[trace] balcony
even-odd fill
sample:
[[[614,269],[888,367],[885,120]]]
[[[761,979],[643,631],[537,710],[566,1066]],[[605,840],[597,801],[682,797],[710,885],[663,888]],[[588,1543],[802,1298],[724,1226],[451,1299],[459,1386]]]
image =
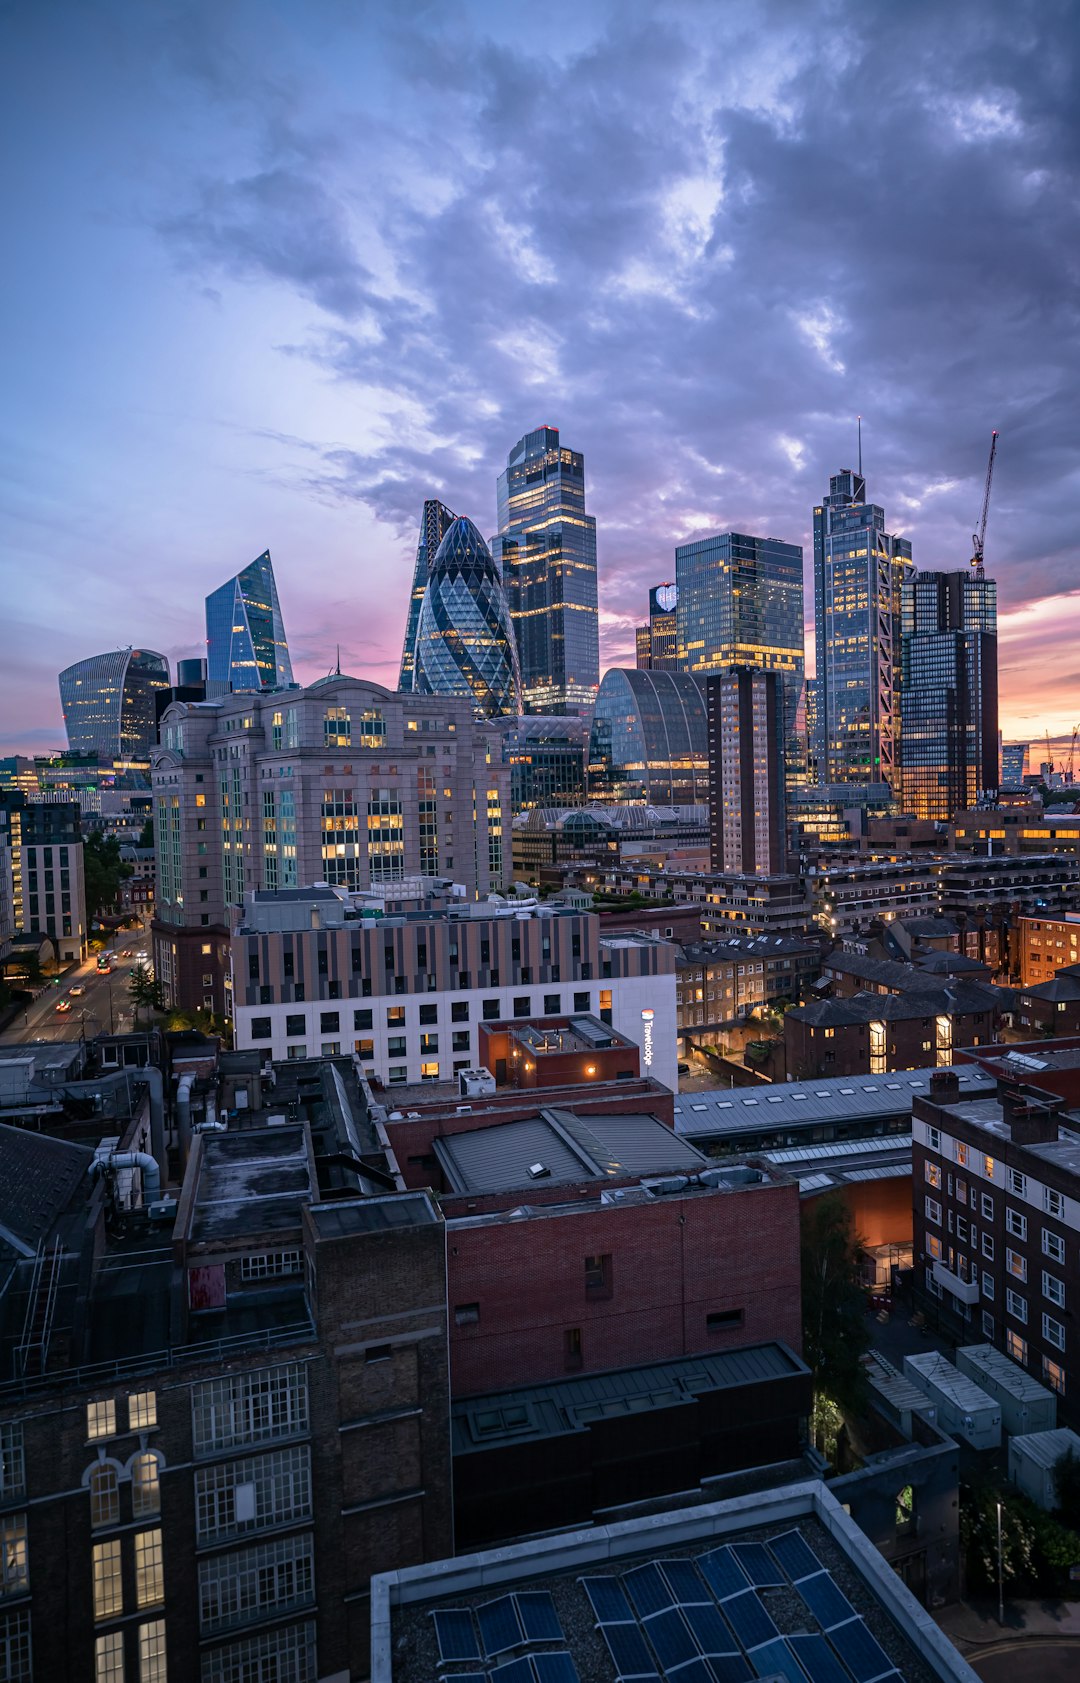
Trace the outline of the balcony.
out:
[[[936,1284],[948,1291],[960,1301],[967,1305],[975,1304],[979,1299],[979,1282],[967,1280],[946,1268],[940,1261],[933,1261],[933,1276]]]

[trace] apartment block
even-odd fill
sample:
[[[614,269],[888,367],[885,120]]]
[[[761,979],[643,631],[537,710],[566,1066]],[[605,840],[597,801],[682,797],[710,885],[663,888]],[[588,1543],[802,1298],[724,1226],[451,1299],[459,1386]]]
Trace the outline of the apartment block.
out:
[[[0,908],[6,904],[13,934],[43,934],[52,941],[59,963],[76,963],[86,956],[88,937],[80,808],[76,802],[30,800],[16,790],[0,790],[0,871],[5,878],[0,890]],[[0,942],[5,913],[0,909]]]

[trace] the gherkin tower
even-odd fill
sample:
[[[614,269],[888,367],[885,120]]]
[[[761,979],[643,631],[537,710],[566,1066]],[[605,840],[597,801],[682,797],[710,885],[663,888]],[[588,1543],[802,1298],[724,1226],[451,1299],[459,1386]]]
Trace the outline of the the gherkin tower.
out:
[[[422,693],[470,697],[478,715],[486,718],[520,713],[520,678],[516,645],[502,580],[489,550],[474,523],[461,516],[454,521],[438,546],[425,591],[416,636],[413,688]]]

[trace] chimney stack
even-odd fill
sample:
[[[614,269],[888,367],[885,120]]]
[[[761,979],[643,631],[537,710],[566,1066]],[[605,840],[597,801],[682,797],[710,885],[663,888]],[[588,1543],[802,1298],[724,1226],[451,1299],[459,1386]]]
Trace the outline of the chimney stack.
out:
[[[1001,1084],[998,1095],[1002,1110],[1002,1118],[1009,1125],[1012,1142],[1019,1145],[1032,1145],[1055,1142],[1058,1137],[1058,1113],[1062,1107],[1062,1101],[1045,1094],[1021,1088],[1009,1088]]]

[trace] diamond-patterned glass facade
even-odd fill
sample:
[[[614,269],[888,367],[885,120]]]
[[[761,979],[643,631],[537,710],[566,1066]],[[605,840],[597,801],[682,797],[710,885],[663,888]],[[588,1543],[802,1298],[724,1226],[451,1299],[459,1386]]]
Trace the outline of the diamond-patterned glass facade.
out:
[[[237,692],[281,688],[293,683],[293,674],[270,555],[268,550],[206,598],[207,659],[209,680]]]
[[[415,646],[414,689],[422,693],[470,697],[478,716],[491,717],[520,713],[520,676],[512,625],[501,578],[487,545],[472,521],[458,517],[444,536],[435,556],[421,606]]]

